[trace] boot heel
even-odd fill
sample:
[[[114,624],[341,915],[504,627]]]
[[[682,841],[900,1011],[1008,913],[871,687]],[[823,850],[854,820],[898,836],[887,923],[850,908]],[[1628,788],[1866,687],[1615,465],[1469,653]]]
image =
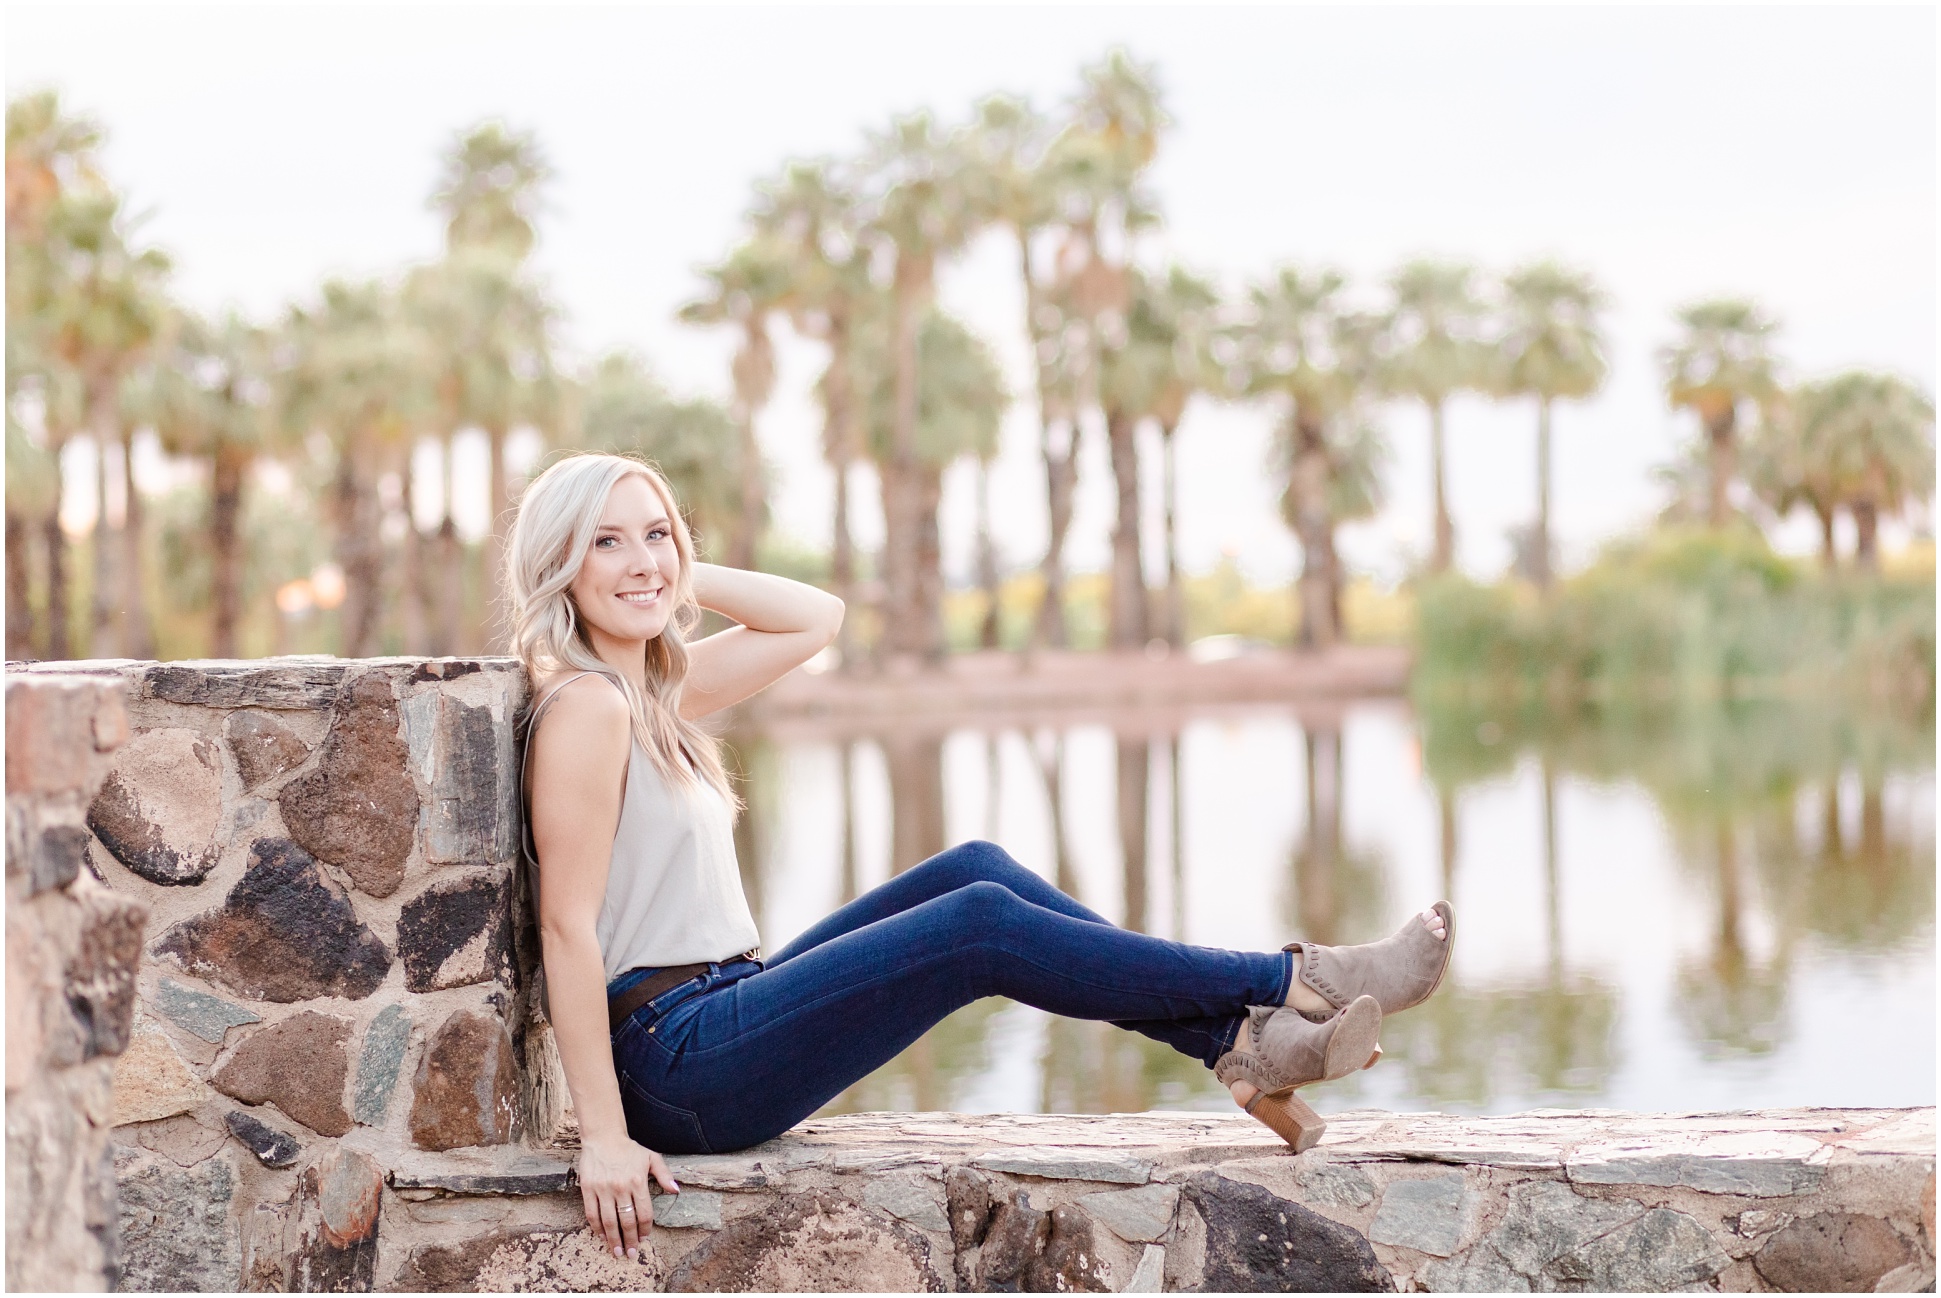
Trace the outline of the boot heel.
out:
[[[1246,1110],[1280,1136],[1298,1153],[1305,1152],[1319,1142],[1327,1126],[1326,1121],[1293,1090],[1274,1095],[1257,1094]]]

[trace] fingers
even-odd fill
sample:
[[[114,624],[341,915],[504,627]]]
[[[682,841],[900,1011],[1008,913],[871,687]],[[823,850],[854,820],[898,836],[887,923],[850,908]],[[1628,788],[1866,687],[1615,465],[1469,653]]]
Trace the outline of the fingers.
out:
[[[623,1256],[623,1240],[620,1229],[616,1203],[610,1196],[603,1194],[599,1198],[600,1229],[609,1250],[615,1257]]]
[[[665,1192],[677,1195],[680,1191],[663,1157],[658,1153],[650,1154],[649,1167],[654,1181],[660,1185]]]
[[[640,1222],[641,1212],[630,1195],[620,1199],[615,1207],[625,1254],[629,1258],[637,1257],[641,1228]],[[649,1206],[648,1214],[652,1213]]]

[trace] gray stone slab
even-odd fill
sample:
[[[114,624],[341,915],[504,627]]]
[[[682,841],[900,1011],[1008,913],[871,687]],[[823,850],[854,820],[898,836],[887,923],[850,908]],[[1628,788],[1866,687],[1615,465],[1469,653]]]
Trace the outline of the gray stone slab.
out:
[[[1594,1199],[1579,1194],[1562,1181],[1534,1181],[1515,1186],[1510,1190],[1508,1210],[1486,1241],[1511,1268],[1527,1277],[1534,1277],[1559,1258],[1573,1254],[1600,1237],[1644,1215],[1644,1206],[1627,1199]]]
[[[1102,1150],[1041,1147],[1022,1147],[983,1154],[971,1160],[972,1166],[985,1170],[1051,1179],[1136,1184],[1145,1184],[1151,1177],[1152,1163],[1148,1160]]]
[[[1079,1197],[1077,1202],[1096,1220],[1121,1238],[1131,1242],[1156,1242],[1165,1237],[1171,1227],[1179,1195],[1176,1187],[1163,1184],[1152,1184],[1133,1189],[1097,1192]]]
[[[1298,1160],[1295,1176],[1303,1200],[1346,1208],[1363,1207],[1374,1201],[1376,1190],[1375,1182],[1354,1164],[1337,1163],[1323,1158],[1315,1151]]]
[[[1368,1235],[1371,1240],[1443,1257],[1455,1254],[1463,1233],[1465,1184],[1462,1173],[1454,1172],[1421,1178],[1390,1181]]]
[[[465,1194],[491,1194],[517,1196],[561,1193],[578,1185],[572,1164],[565,1156],[499,1147],[488,1150],[440,1152],[413,1151],[398,1158],[386,1179],[395,1190],[428,1189]]]
[[[1732,1262],[1705,1228],[1689,1215],[1658,1207],[1591,1243],[1578,1253],[1560,1259],[1552,1269],[1562,1280],[1583,1282],[1594,1292],[1644,1292],[1692,1289],[1707,1282]]]
[[[1163,1291],[1164,1269],[1166,1252],[1163,1247],[1153,1244],[1148,1244],[1133,1272],[1120,1292],[1133,1293],[1158,1293]]]
[[[689,1185],[718,1190],[745,1190],[762,1188],[770,1184],[771,1177],[761,1161],[744,1156],[695,1155],[669,1157],[667,1163],[676,1183],[685,1189]]]
[[[695,1188],[685,1188],[678,1194],[656,1193],[652,1200],[654,1224],[670,1229],[694,1229],[719,1230],[722,1226],[722,1195],[717,1192]]]
[[[366,1031],[353,1086],[352,1116],[357,1122],[372,1126],[381,1126],[400,1073],[403,1056],[408,1042],[411,1024],[402,1006],[393,1003],[381,1010],[373,1019]]]
[[[950,1228],[945,1210],[941,1183],[921,1175],[905,1173],[901,1175],[875,1177],[867,1184],[864,1191],[864,1202],[923,1229],[943,1232]]]
[[[1521,1293],[1532,1292],[1531,1280],[1513,1269],[1498,1252],[1487,1244],[1478,1244],[1459,1257],[1432,1262],[1423,1268],[1420,1281],[1426,1290],[1433,1292]]]
[[[180,1027],[211,1043],[221,1044],[229,1028],[261,1021],[261,1016],[246,1008],[219,997],[188,988],[171,979],[162,978],[155,1003],[156,1011]]]
[[[1795,1158],[1719,1157],[1674,1153],[1658,1155],[1644,1154],[1627,1157],[1597,1157],[1570,1161],[1566,1165],[1568,1177],[1576,1183],[1602,1185],[1636,1185],[1669,1188],[1681,1186],[1707,1192],[1754,1197],[1784,1197],[1808,1191],[1818,1184],[1824,1174],[1824,1167]]]

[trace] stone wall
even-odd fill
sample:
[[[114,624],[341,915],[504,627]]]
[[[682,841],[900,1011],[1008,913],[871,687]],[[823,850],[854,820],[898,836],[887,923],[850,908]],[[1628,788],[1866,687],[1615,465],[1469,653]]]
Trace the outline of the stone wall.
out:
[[[57,684],[77,670],[118,679],[131,732],[71,829],[76,853],[114,894],[139,902],[150,914],[136,1010],[112,1094],[125,1289],[368,1288],[373,1280],[385,1172],[411,1151],[510,1149],[554,1134],[563,1095],[546,1027],[534,1010],[535,952],[518,855],[515,720],[526,693],[523,675],[508,660],[278,660],[260,663],[49,664],[12,672],[10,683]]]
[[[6,702],[6,1280],[9,1291],[105,1289],[116,1275],[116,1200],[110,1136],[114,1063],[129,1041],[145,915],[141,903],[103,888],[83,868],[88,836],[84,821],[114,752],[128,735],[121,690],[114,679],[71,678],[35,681],[7,680]]]
[[[658,1199],[651,1247],[636,1264],[610,1258],[584,1230],[556,1059],[536,1003],[536,951],[517,846],[515,719],[524,682],[506,661],[282,660],[255,664],[88,664],[122,681],[133,732],[93,797],[72,790],[27,848],[16,843],[9,713],[9,925],[17,860],[83,862],[152,916],[113,1096],[124,1289],[361,1290],[1232,1290],[1917,1289],[1934,1283],[1934,1110],[1657,1115],[1549,1112],[1494,1119],[1338,1114],[1323,1144],[1299,1158],[1244,1114],[1088,1117],[877,1115],[820,1120],[743,1154],[671,1159],[684,1193]],[[83,766],[118,737],[111,721],[66,743]],[[34,668],[18,680],[62,684],[62,669]],[[9,1073],[10,1191],[15,1096]]]

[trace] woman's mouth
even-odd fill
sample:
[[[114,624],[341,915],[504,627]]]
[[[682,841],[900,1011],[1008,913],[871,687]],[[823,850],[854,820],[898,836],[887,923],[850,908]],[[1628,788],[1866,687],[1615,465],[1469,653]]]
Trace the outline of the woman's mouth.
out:
[[[659,589],[651,591],[619,593],[616,598],[635,606],[650,606],[658,602],[661,593]]]

